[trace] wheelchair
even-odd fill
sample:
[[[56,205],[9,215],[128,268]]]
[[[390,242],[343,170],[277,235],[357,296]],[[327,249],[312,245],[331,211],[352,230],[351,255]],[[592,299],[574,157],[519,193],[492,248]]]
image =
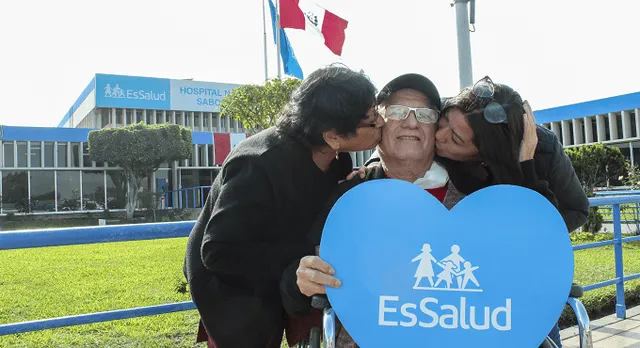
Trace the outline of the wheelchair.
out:
[[[323,311],[323,327],[314,327],[310,330],[309,339],[299,343],[298,348],[320,348],[322,343],[322,347],[327,348],[335,348],[336,341],[335,318],[335,313],[325,295],[317,295],[312,297],[312,307]],[[593,348],[591,333],[590,322],[586,309],[579,299],[583,294],[583,290],[581,286],[574,283],[572,285],[567,303],[573,310],[578,322],[580,348]],[[558,348],[556,344],[548,337],[541,343],[540,348]]]

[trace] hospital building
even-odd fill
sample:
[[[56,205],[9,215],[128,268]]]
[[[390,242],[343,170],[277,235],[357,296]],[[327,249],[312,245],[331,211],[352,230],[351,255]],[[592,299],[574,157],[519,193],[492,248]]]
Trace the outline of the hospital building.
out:
[[[91,160],[88,151],[88,135],[91,130],[120,127],[141,121],[150,124],[170,123],[182,125],[192,130],[194,151],[190,159],[162,165],[143,185],[145,189],[168,192],[165,207],[201,207],[210,186],[224,160],[234,146],[248,136],[241,124],[219,114],[220,101],[239,84],[118,75],[96,74],[62,118],[57,127],[34,127],[0,126],[0,169],[1,215],[19,213],[53,214],[124,209],[126,191],[121,170],[106,163],[97,163]],[[640,92],[628,94],[535,111],[536,121],[554,132],[566,148],[599,142],[620,147],[624,155],[634,161],[640,154]],[[354,166],[361,166],[370,155],[371,150],[351,154]]]

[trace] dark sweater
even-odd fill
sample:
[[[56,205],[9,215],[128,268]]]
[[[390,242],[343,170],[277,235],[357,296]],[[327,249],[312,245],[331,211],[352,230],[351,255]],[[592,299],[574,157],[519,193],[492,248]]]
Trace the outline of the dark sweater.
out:
[[[202,322],[219,348],[236,347],[267,347],[270,340],[281,341],[284,316],[279,290],[280,279],[285,268],[295,259],[313,253],[315,246],[308,244],[306,237],[314,221],[333,189],[351,170],[352,164],[349,154],[341,154],[340,160],[333,161],[328,172],[322,172],[313,161],[310,149],[280,136],[273,127],[241,142],[231,153],[214,181],[205,205],[189,237],[184,266],[184,273],[189,283],[192,297],[201,315]]]

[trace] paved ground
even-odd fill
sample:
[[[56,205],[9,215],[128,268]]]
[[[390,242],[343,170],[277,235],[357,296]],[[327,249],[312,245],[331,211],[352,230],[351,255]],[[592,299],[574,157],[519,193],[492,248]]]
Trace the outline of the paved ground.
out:
[[[640,348],[640,306],[638,306],[627,310],[627,318],[623,320],[615,317],[615,315],[611,315],[591,322],[593,344],[593,348]],[[563,348],[579,348],[579,342],[577,336],[578,331],[577,327],[574,327],[565,329],[560,333],[563,340]]]

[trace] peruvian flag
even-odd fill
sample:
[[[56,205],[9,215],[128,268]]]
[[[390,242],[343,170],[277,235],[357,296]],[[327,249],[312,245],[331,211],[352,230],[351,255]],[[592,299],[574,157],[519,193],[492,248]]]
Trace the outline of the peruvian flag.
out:
[[[349,22],[320,6],[311,0],[280,0],[280,24],[281,28],[288,28],[308,30],[322,37],[326,46],[336,55],[341,56],[342,50],[345,40],[345,31]]]

